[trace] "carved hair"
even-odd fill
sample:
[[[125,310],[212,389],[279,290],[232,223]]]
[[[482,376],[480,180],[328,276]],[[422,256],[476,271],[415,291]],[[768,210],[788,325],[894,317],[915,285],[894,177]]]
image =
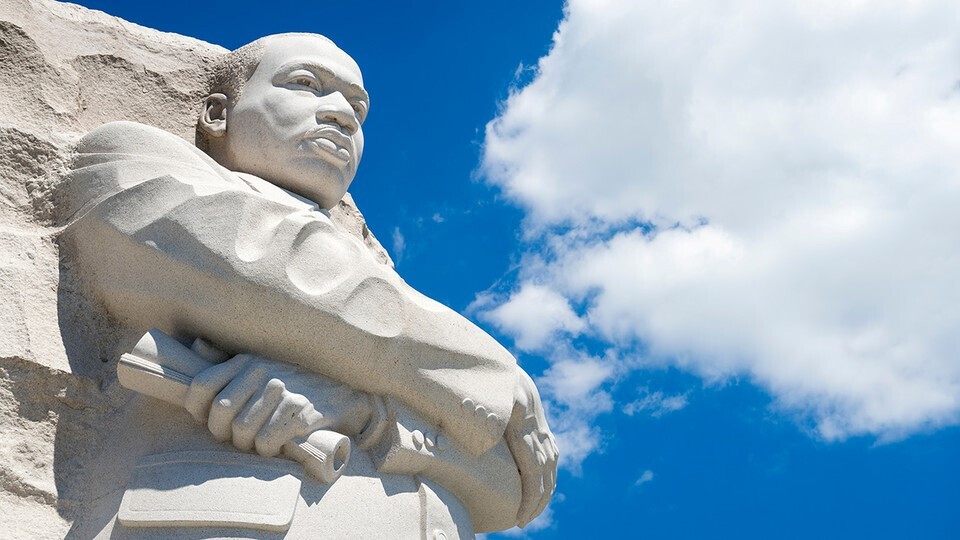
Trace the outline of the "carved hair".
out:
[[[299,36],[308,36],[322,39],[335,45],[332,40],[319,34],[305,33],[284,33],[262,37],[225,54],[218,58],[212,67],[208,81],[206,95],[221,93],[227,96],[229,107],[233,107],[239,98],[246,82],[252,75],[261,61],[267,44],[277,38]],[[195,145],[206,153],[209,149],[209,139],[198,123],[195,138]]]

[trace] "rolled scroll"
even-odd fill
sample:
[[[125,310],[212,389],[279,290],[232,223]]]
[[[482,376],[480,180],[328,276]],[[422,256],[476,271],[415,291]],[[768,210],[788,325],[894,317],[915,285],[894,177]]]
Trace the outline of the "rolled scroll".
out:
[[[119,381],[122,386],[148,396],[182,407],[185,403],[187,392],[194,376],[213,365],[174,339],[158,329],[153,329],[146,333],[138,342],[132,351],[121,356],[117,369]],[[286,456],[302,464],[307,472],[325,483],[331,483],[339,478],[349,459],[350,451],[350,439],[344,435],[328,430],[318,430],[305,437],[296,438],[283,444],[283,451]]]

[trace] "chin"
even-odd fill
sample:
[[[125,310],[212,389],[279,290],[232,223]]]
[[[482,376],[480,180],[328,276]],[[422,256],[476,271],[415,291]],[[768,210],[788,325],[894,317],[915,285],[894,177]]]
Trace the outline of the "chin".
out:
[[[298,193],[316,203],[323,209],[329,209],[337,205],[347,192],[346,187],[338,183],[337,187],[331,186],[325,186],[329,189],[308,189]]]
[[[322,196],[312,196],[307,198],[316,203],[322,209],[328,210],[336,206],[342,199],[345,193],[345,192],[338,195]]]
[[[343,198],[352,180],[352,175],[348,176],[341,170],[328,164],[322,166],[304,167],[300,168],[288,176],[295,181],[282,183],[274,182],[279,186],[317,203],[321,208],[328,209],[334,207]]]

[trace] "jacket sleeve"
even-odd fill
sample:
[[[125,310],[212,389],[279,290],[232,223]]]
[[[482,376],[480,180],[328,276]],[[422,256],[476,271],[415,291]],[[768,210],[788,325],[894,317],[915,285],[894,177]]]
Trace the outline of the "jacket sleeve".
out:
[[[79,145],[76,165],[66,180],[65,199],[72,216],[64,237],[74,243],[83,275],[112,316],[140,330],[157,327],[178,335],[201,335],[234,352],[251,352],[303,366],[363,391],[394,398],[421,414],[478,456],[501,439],[513,405],[515,359],[495,340],[460,315],[411,289],[391,268],[376,261],[360,241],[338,229],[325,214],[313,209],[267,199],[186,143],[162,131],[131,123],[109,124],[89,134]]]

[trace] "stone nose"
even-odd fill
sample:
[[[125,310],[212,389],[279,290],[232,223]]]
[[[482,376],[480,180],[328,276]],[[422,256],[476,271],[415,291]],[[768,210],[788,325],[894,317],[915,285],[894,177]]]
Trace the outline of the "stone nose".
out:
[[[335,92],[324,97],[323,102],[318,109],[316,115],[319,122],[324,123],[335,123],[345,130],[351,135],[355,134],[359,129],[359,121],[353,108],[344,96],[339,92]]]

